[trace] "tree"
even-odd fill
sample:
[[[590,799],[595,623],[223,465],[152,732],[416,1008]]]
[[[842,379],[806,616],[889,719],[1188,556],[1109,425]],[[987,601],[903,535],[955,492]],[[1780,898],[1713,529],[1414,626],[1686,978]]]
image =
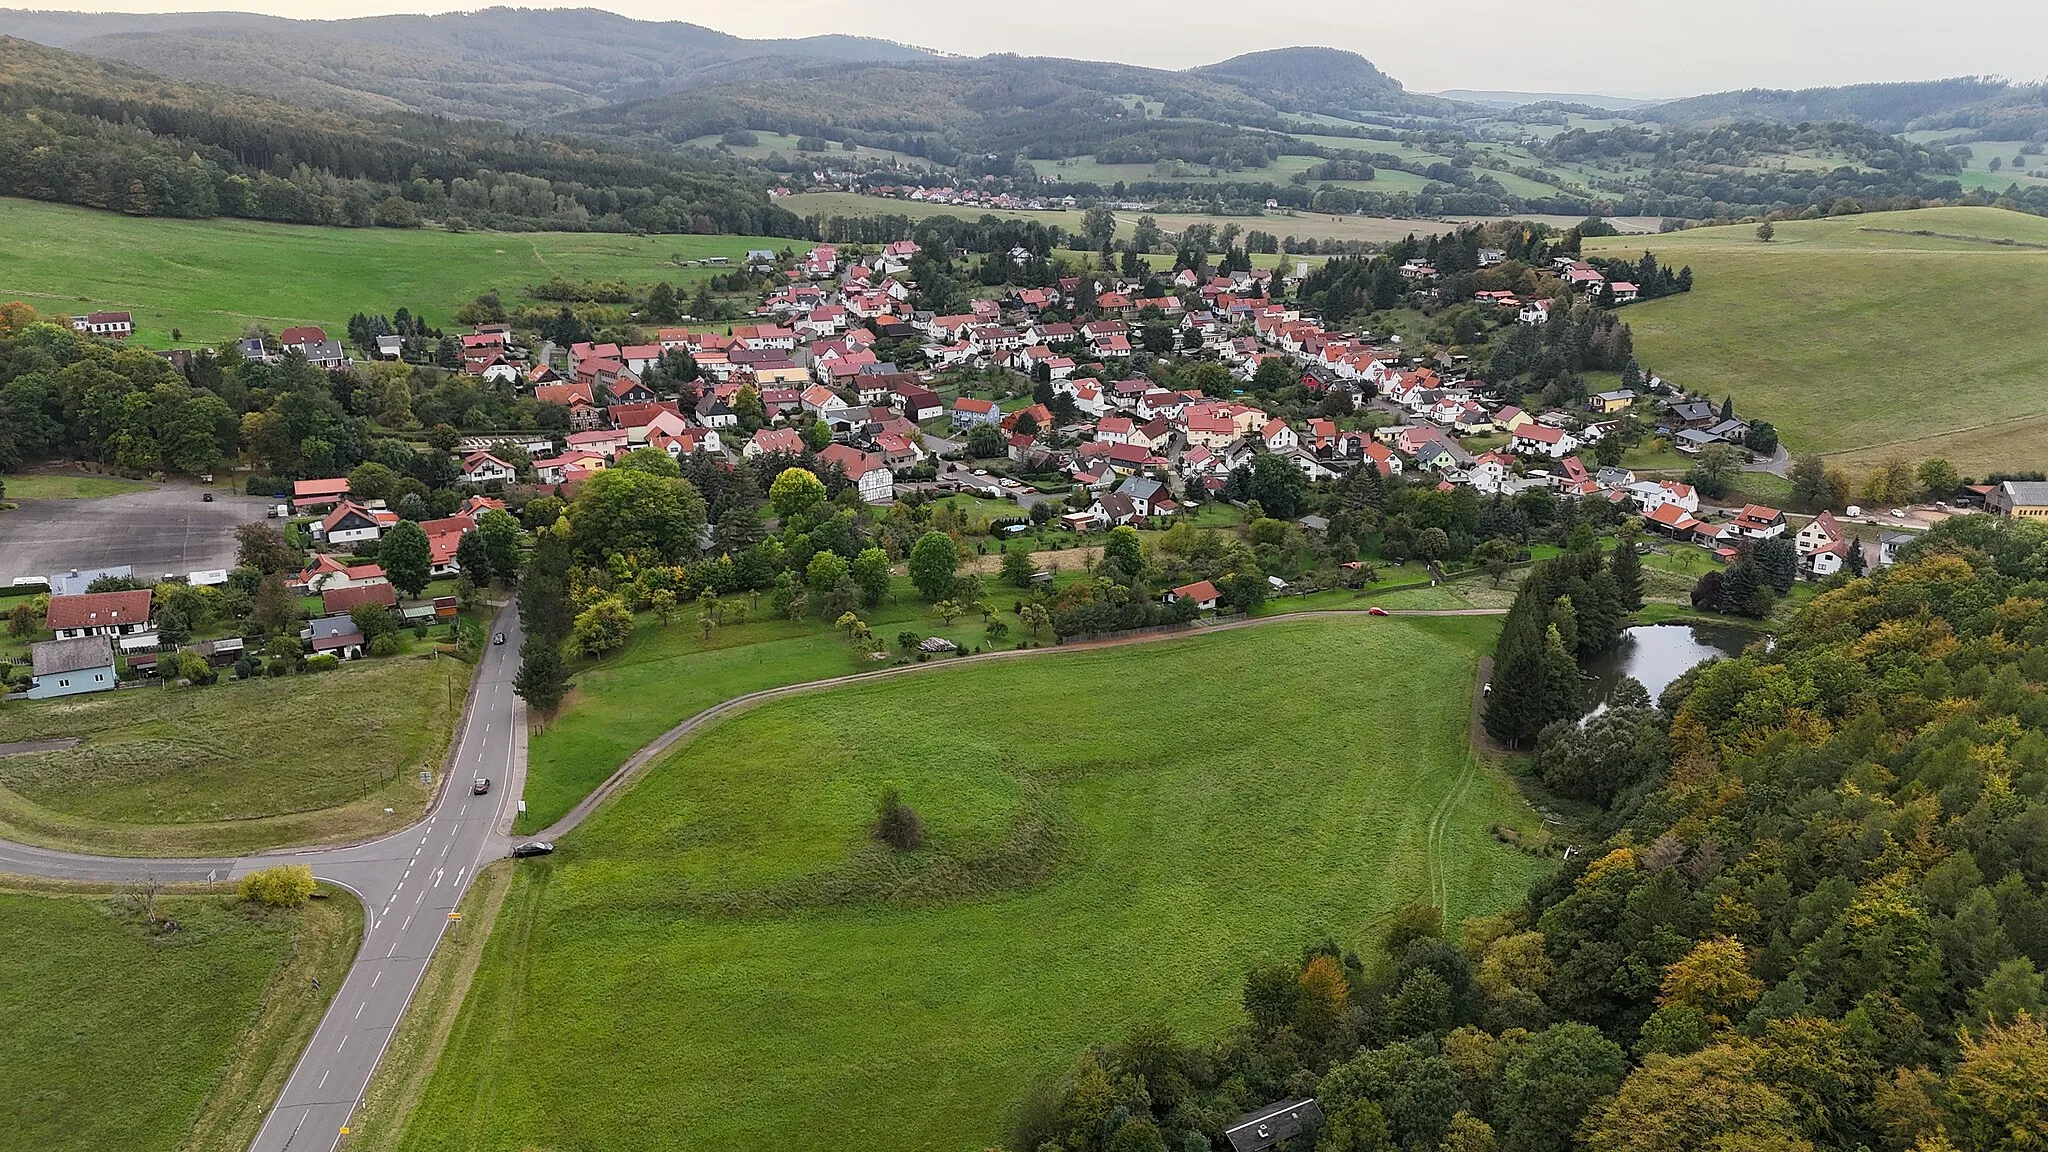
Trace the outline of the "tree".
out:
[[[1000,428],[993,424],[983,423],[975,426],[969,433],[965,441],[966,451],[975,458],[986,459],[1005,455],[1007,448],[1007,442]]]
[[[475,535],[484,542],[491,575],[502,582],[509,583],[517,577],[522,561],[521,552],[527,536],[515,517],[502,509],[489,509],[477,517]]]
[[[596,658],[622,647],[630,636],[633,624],[632,614],[623,601],[614,595],[596,600],[576,616],[571,633],[570,642],[575,651],[586,658]]]
[[[953,540],[944,533],[935,531],[923,534],[913,546],[908,559],[909,575],[914,585],[928,601],[940,601],[953,589],[958,562],[958,553]]]
[[[821,551],[813,555],[805,570],[805,583],[813,598],[821,601],[830,594],[840,579],[849,576],[849,564],[845,559],[833,552]]]
[[[676,594],[671,588],[655,588],[649,595],[649,607],[664,629],[671,623],[677,604]]]
[[[1936,457],[1922,461],[1916,470],[1916,478],[1923,493],[1930,499],[1945,499],[1953,495],[1962,482],[1957,471],[1946,459]]]
[[[1029,588],[1035,569],[1028,549],[1006,549],[1003,554],[1001,573],[1005,581],[1020,589]]]
[[[947,599],[941,599],[933,604],[933,612],[940,617],[945,625],[950,627],[952,623],[966,612],[965,606],[957,600]]]
[[[1752,550],[1750,560],[1761,579],[1780,595],[1787,593],[1797,578],[1798,560],[1796,549],[1791,539],[1781,536],[1756,542]]]
[[[1625,534],[1620,540],[1610,559],[1609,570],[1620,598],[1621,606],[1628,611],[1640,610],[1644,603],[1642,591],[1642,565],[1640,556],[1636,552],[1633,537]]]
[[[606,556],[638,552],[669,563],[698,552],[700,532],[705,520],[705,503],[694,486],[687,481],[630,469],[605,469],[586,479],[566,513],[577,552],[588,562],[602,562]]]
[[[431,548],[425,533],[416,522],[401,520],[386,531],[380,542],[377,555],[391,583],[406,596],[417,597],[430,580]]]
[[[986,625],[984,631],[985,640],[992,649],[1008,635],[1009,625],[1001,619],[991,619]]]
[[[240,524],[236,529],[238,567],[252,568],[263,575],[297,570],[301,553],[289,543],[283,532],[266,522],[261,520]]]
[[[481,586],[487,585],[493,577],[488,545],[480,533],[471,530],[460,537],[456,553],[456,560],[460,570],[474,585]]]
[[[1794,504],[1811,509],[1829,508],[1827,501],[1828,494],[1827,475],[1824,458],[1816,455],[1804,455],[1793,459],[1787,471],[1787,477],[1791,484],[1791,499]]]
[[[1044,605],[1033,602],[1023,605],[1018,614],[1021,623],[1035,640],[1041,631],[1051,626],[1051,616],[1049,611]]]
[[[1570,1152],[1573,1136],[1586,1112],[1597,1102],[1615,1092],[1621,1083],[1627,1063],[1620,1047],[1589,1025],[1574,1022],[1554,1025],[1532,1035],[1506,1064],[1496,1099],[1496,1116],[1502,1123],[1502,1140],[1510,1147],[1536,1152]]]
[[[550,714],[559,706],[568,689],[568,673],[558,645],[546,636],[529,632],[522,643],[521,666],[514,680],[515,692],[532,708],[542,715]]]
[[[1949,1079],[1953,1133],[1964,1147],[1976,1152],[1989,1152],[1993,1149],[2038,1149],[2048,1145],[2048,1097],[2039,1089],[2048,1076],[2048,1029],[2041,1020],[2022,1014],[2009,1024],[1989,1024],[1975,1034],[1964,1034],[1958,1065]]]
[[[1741,458],[1737,450],[1731,445],[1715,443],[1701,449],[1687,475],[1687,481],[1708,497],[1719,499],[1732,489],[1741,472]]]
[[[1652,1055],[1625,1081],[1618,1094],[1588,1115],[1584,1137],[1588,1152],[1745,1152],[1768,1149],[1784,1152],[1811,1152],[1813,1146],[1799,1131],[1798,1115],[1790,1100],[1761,1072],[1757,1046],[1740,1043],[1716,1045],[1685,1056]]]
[[[1307,476],[1287,458],[1262,451],[1252,461],[1249,482],[1249,495],[1260,504],[1268,516],[1290,521],[1304,512],[1309,488]]]
[[[681,319],[682,311],[673,286],[665,280],[659,283],[650,291],[646,312],[646,318],[649,322],[657,324],[674,324]]]
[[[769,502],[776,515],[786,524],[824,503],[827,498],[827,491],[822,481],[813,473],[801,467],[790,467],[782,471],[770,485]]]
[[[887,554],[880,548],[870,547],[857,554],[850,566],[850,573],[859,590],[862,606],[872,609],[882,604],[889,594],[891,582],[891,566]]]
[[[1775,235],[1775,228],[1772,222],[1767,220],[1757,226],[1756,235],[1759,241],[1767,243],[1771,242]]]
[[[1081,223],[1081,233],[1088,242],[1088,248],[1093,249],[1102,247],[1113,238],[1116,227],[1114,212],[1106,206],[1097,205],[1091,207],[1084,212]]]

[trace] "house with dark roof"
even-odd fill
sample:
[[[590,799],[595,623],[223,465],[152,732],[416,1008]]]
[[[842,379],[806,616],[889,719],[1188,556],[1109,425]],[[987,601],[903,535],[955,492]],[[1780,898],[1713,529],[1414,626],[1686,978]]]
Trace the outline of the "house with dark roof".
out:
[[[113,643],[105,634],[94,634],[41,642],[30,645],[33,682],[26,694],[30,699],[41,699],[113,689],[118,686]]]
[[[327,614],[345,616],[358,606],[375,605],[395,609],[398,603],[395,586],[387,582],[352,586],[347,588],[329,589],[322,592],[322,608]]]
[[[350,615],[343,613],[324,617],[311,621],[301,637],[314,655],[334,655],[341,659],[356,659],[364,654],[365,640]]]

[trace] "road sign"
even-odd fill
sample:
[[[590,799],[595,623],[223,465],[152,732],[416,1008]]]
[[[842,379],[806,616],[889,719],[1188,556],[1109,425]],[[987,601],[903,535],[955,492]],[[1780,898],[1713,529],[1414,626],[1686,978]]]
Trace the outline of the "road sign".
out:
[[[421,784],[431,784],[433,776],[431,771],[423,769],[419,774]]]

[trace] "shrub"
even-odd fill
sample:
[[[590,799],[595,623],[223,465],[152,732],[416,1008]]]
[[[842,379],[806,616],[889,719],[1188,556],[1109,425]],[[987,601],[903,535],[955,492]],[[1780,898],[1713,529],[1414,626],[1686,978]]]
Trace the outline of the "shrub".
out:
[[[388,657],[398,654],[398,645],[395,637],[387,633],[374,638],[368,645],[368,654],[374,657]]]
[[[304,662],[304,669],[309,672],[318,672],[330,670],[338,667],[340,660],[336,655],[323,653],[308,657]]]
[[[903,802],[897,789],[892,787],[883,792],[878,803],[878,816],[872,830],[873,836],[901,852],[915,851],[924,841],[924,829],[921,817],[915,810]]]
[[[279,865],[247,874],[240,881],[239,894],[243,900],[272,907],[301,907],[314,893],[315,881],[310,867],[305,865]]]

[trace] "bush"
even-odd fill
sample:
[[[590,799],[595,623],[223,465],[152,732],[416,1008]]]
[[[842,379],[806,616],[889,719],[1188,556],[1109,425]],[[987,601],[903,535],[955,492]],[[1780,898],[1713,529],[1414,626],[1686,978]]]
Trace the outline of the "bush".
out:
[[[243,900],[272,907],[300,907],[314,894],[315,882],[310,867],[305,865],[279,865],[244,875],[239,884],[239,895]]]
[[[394,636],[387,633],[378,636],[370,641],[367,649],[370,656],[375,657],[387,657],[396,655],[398,651],[398,645]]]
[[[304,670],[308,672],[318,672],[330,670],[338,667],[340,660],[336,655],[323,653],[308,657],[304,662]]]
[[[916,811],[903,802],[897,789],[890,787],[881,795],[878,806],[878,816],[872,831],[874,837],[902,852],[914,851],[924,843],[924,829],[921,818]]]

